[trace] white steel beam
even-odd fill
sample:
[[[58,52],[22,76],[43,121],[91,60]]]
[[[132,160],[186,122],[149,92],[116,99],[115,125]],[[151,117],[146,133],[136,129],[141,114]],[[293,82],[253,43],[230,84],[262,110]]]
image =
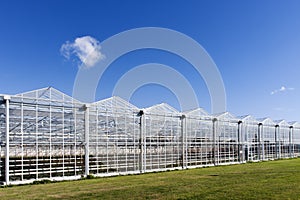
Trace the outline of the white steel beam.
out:
[[[89,175],[89,110],[90,106],[89,104],[85,104],[84,107],[85,111],[84,115],[85,125],[84,132],[85,130],[84,136],[85,134],[85,176]]]
[[[185,129],[186,121],[186,116],[184,115],[182,115],[180,119],[181,119],[181,141],[182,151],[181,149],[182,153],[182,162],[181,164],[183,169],[186,168],[186,127]]]
[[[5,105],[6,111],[6,143],[5,160],[5,179],[6,185],[9,185],[9,131],[10,123],[9,125],[10,119],[9,106],[10,96],[6,95],[2,98],[5,100],[6,106]]]

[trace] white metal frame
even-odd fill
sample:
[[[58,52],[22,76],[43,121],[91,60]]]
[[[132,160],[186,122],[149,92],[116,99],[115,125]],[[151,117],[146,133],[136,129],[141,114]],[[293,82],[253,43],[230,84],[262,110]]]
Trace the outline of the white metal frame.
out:
[[[83,103],[53,88],[49,87],[15,95],[0,95],[0,183],[6,184],[25,183],[30,181],[44,179],[66,180],[79,178],[91,174],[98,176],[106,176],[122,174],[130,174],[177,169],[181,169],[217,165],[222,165],[252,161],[268,160],[300,156],[300,126],[298,122],[288,123],[283,120],[275,122],[268,118],[257,120],[250,116],[238,118],[227,112],[210,116],[204,109],[200,108],[182,113],[165,103],[160,104],[144,109],[140,109],[119,97],[113,97],[89,104]]]

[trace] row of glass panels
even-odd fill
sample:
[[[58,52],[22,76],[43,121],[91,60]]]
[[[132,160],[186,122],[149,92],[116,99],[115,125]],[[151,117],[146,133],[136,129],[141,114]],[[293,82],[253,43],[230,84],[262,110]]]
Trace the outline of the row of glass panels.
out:
[[[15,182],[45,178],[57,178],[78,177],[89,174],[104,175],[134,173],[179,168],[236,163],[248,161],[273,159],[299,156],[300,135],[298,123],[289,124],[284,121],[275,122],[270,119],[257,120],[250,116],[236,118],[228,112],[216,115],[211,115],[199,108],[189,112],[181,113],[167,104],[161,104],[144,109],[140,109],[118,97],[113,97],[91,104],[87,106],[52,88],[38,90],[12,96],[9,102],[9,160],[4,156],[7,148],[6,139],[6,102],[2,98],[0,106],[0,181],[4,183]],[[7,173],[5,163],[9,163],[8,174],[9,180],[5,180]]]

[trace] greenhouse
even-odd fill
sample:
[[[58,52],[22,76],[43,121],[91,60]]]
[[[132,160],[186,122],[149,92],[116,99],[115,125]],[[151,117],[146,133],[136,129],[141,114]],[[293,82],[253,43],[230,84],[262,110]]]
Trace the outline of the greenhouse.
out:
[[[300,155],[300,123],[298,122],[293,122],[289,123],[293,126],[292,133],[292,157],[299,157]]]
[[[243,135],[242,136],[244,151],[243,159],[249,161],[253,161],[264,160],[264,154],[262,148],[263,150],[263,145],[261,141],[262,136],[261,135],[262,129],[261,131],[261,126],[258,120],[256,120],[253,116],[249,115],[245,115],[247,116],[241,116],[240,118],[243,125],[242,128]]]
[[[188,166],[188,167],[202,165],[211,165],[216,164],[216,144],[217,144],[212,131],[214,124],[213,119],[203,108],[198,108],[193,110],[185,112],[182,118],[183,122],[185,122],[185,126],[183,128],[185,133],[183,142],[185,145],[184,149],[185,161],[184,163],[186,163],[185,167]]]
[[[275,137],[276,141],[276,147],[277,157],[275,158],[287,158],[292,156],[292,133],[292,126],[289,124],[284,120],[277,120],[276,123],[276,127],[277,129]]]
[[[269,160],[275,159],[277,158],[276,151],[276,143],[277,127],[275,123],[272,119],[268,118],[257,119],[260,123],[259,124],[259,128],[261,135],[261,136],[263,139],[263,144],[264,146],[263,151],[264,149],[263,155],[263,159]]]
[[[200,108],[184,112],[180,112],[168,104],[164,103],[141,109],[118,97],[113,97],[92,103],[83,103],[51,87],[14,95],[0,95],[0,184],[12,184],[25,183],[43,179],[58,180],[78,179],[87,175],[106,176],[125,174],[131,174],[218,165],[294,157],[300,156],[300,124],[296,122],[288,123],[284,120],[274,121],[268,118],[256,119],[252,116],[236,117],[228,112],[212,115]]]
[[[217,154],[218,160],[218,164],[227,163],[232,163],[243,162],[242,140],[241,139],[241,124],[240,120],[230,113],[226,112],[224,113],[214,115],[216,118],[216,123],[217,123],[215,136],[218,143],[218,148]]]

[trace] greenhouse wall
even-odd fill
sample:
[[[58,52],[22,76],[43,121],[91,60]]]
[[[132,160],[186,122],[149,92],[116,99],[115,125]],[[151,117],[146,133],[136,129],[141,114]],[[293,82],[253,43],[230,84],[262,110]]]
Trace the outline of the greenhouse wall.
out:
[[[218,164],[229,163],[235,163],[242,162],[243,160],[243,154],[241,146],[242,142],[241,137],[241,125],[240,120],[228,112],[227,112],[216,115],[215,114],[216,124],[216,131],[215,136],[218,143],[217,152],[217,162]]]
[[[291,123],[293,127],[292,132],[293,130],[292,135],[292,156],[295,157],[299,157],[300,155],[300,123],[298,122],[293,122]]]
[[[138,171],[139,169],[140,155],[139,157],[140,133],[139,118],[137,114],[139,110],[132,105],[117,97],[113,97],[108,99],[100,101],[90,105],[89,110],[88,122],[89,130],[89,144],[86,144],[89,152],[89,168],[85,171],[89,171],[85,174],[118,173],[132,171]]]
[[[162,114],[146,112],[142,118],[142,122],[141,125],[144,125],[142,129],[142,140],[144,157],[143,164],[143,171],[147,171],[158,170],[177,167],[181,166],[182,154],[182,144],[181,140],[182,132],[181,127],[183,122],[180,120],[180,116],[169,113]]]
[[[247,161],[257,161],[262,159],[263,161],[264,157],[264,147],[262,142],[261,142],[263,139],[261,127],[256,119],[249,115],[248,116],[244,116],[240,117],[242,121],[242,137],[244,153],[243,159]]]
[[[269,118],[262,118],[264,119],[260,119],[259,128],[261,135],[263,139],[263,143],[262,144],[264,145],[263,152],[264,150],[263,156],[265,160],[271,160],[279,158],[277,154],[277,140],[278,128],[275,123],[274,121]]]
[[[285,158],[292,157],[292,126],[289,124],[284,120],[280,120],[275,122],[278,124],[276,124],[278,131],[277,138],[278,154],[278,158]]]
[[[273,121],[269,119],[256,120],[252,117],[238,118],[227,112],[215,115],[210,115],[201,108],[182,113],[165,103],[152,106],[144,109],[140,109],[119,97],[113,97],[89,104],[80,102],[50,87],[15,95],[0,95],[0,184],[14,184],[31,182],[35,180],[49,179],[55,180],[78,179],[87,175],[104,176],[150,172],[218,165],[224,165],[243,162],[295,157],[299,156],[300,144],[300,127],[296,121],[290,124],[284,121]]]
[[[184,146],[185,160],[185,167],[189,167],[203,165],[213,165],[217,163],[217,151],[218,153],[217,144],[218,144],[215,138],[213,131],[214,123],[211,117],[207,116],[198,116],[187,114],[182,120],[185,124],[184,131],[185,133],[184,138],[185,148]]]

